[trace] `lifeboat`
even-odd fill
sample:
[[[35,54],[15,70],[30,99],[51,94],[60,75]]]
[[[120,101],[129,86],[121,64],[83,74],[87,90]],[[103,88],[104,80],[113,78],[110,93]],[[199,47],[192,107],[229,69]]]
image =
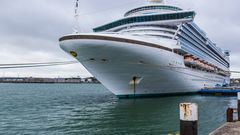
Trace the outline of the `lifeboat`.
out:
[[[216,66],[205,61],[195,57],[192,55],[185,55],[184,58],[184,62],[186,66],[195,67],[200,69],[204,69],[205,70],[214,72],[220,75],[227,76],[231,75],[228,72],[221,69]]]
[[[200,68],[205,69],[207,69],[206,65],[204,60],[199,60],[200,63],[199,64]]]
[[[211,64],[209,64],[209,67],[210,71],[214,71],[215,70],[213,65]]]
[[[225,72],[222,70],[221,71],[220,69],[219,74],[222,75],[226,76]]]
[[[206,62],[205,61],[205,66],[207,71],[213,71],[214,70],[212,66],[210,65],[212,64],[210,64]]]
[[[200,58],[194,58],[195,65],[196,67],[201,68],[201,63],[199,59]]]
[[[207,62],[204,61],[204,67],[208,72],[210,69],[210,67]]]
[[[188,55],[184,56],[184,61],[185,65],[190,66],[194,66],[195,62],[194,63],[194,59],[192,55]]]

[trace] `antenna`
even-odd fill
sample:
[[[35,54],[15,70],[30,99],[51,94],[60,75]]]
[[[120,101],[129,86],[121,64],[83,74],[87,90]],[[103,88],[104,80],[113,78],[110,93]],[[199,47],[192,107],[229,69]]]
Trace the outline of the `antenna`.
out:
[[[79,28],[80,30],[79,25],[79,0],[76,0],[75,7],[75,16],[74,14],[75,21],[74,28],[73,29],[74,33],[79,33]]]

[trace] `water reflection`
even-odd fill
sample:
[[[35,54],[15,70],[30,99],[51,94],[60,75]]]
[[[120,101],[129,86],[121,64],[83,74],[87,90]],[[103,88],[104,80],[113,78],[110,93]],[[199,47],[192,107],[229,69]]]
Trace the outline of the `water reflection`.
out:
[[[73,128],[78,132],[92,134],[136,134],[140,135],[149,134],[164,134],[173,133],[179,131],[179,103],[186,102],[193,102],[198,103],[199,107],[200,118],[199,125],[200,134],[204,135],[207,134],[225,122],[225,112],[226,108],[230,105],[236,105],[235,102],[236,98],[232,97],[220,97],[204,96],[196,95],[194,96],[181,96],[167,97],[155,98],[133,99],[116,99],[107,101],[102,103],[98,103],[89,105],[86,104],[85,108],[80,109],[72,115],[70,119],[75,120],[71,123],[67,123],[71,125],[71,130],[74,126],[70,124],[77,123],[77,127]]]
[[[179,103],[186,102],[191,102],[198,103],[200,118],[199,125],[200,135],[205,135],[218,127],[226,121],[225,114],[227,107],[236,107],[236,97],[219,97],[195,95],[189,96],[178,96],[154,98],[132,99],[118,99],[101,85],[90,85],[55,84],[57,85],[45,84],[41,85],[37,84],[13,84],[9,85],[0,85],[0,105],[1,103],[0,110],[0,134],[56,134],[73,134],[102,135],[121,135],[128,134],[126,135],[165,134],[179,131]]]

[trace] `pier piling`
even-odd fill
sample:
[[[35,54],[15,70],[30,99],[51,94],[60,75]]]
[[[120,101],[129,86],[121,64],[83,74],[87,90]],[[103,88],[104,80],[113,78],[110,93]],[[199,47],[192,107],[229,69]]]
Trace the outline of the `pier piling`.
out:
[[[183,135],[197,135],[198,133],[198,105],[194,103],[181,103],[180,106],[180,134]]]
[[[238,112],[238,121],[240,121],[240,92],[238,92],[238,103],[237,107],[239,108],[237,108]]]
[[[234,109],[232,108],[228,108],[226,114],[227,112],[227,122],[233,122],[234,120],[233,119],[233,115]]]

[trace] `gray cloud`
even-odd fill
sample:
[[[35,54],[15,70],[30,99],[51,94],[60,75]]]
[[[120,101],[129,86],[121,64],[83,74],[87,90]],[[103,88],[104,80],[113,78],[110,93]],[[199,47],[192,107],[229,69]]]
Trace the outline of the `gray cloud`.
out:
[[[1,48],[0,57],[0,63],[34,62],[56,61],[73,60],[73,59],[61,50],[58,44],[58,40],[62,35],[72,33],[74,5],[75,0],[50,0],[33,1],[25,0],[18,0],[14,1],[4,0],[0,0],[0,44]],[[196,23],[200,26],[217,45],[222,48],[231,50],[232,54],[231,60],[232,70],[240,70],[240,65],[238,61],[240,48],[240,41],[238,41],[238,35],[240,35],[240,18],[238,14],[240,10],[238,6],[240,3],[238,0],[230,0],[226,1],[212,0],[166,0],[171,4],[177,5],[186,9],[192,9],[196,11],[197,15],[195,19]],[[91,32],[92,28],[112,21],[116,19],[120,19],[126,11],[141,5],[147,4],[146,0],[123,0],[119,1],[105,0],[80,0],[80,22],[81,30],[85,32]],[[48,76],[52,77],[63,76],[88,76],[90,75],[81,64],[44,68],[17,69],[5,70],[0,70],[0,75],[11,76],[15,76],[19,74],[22,76]]]

